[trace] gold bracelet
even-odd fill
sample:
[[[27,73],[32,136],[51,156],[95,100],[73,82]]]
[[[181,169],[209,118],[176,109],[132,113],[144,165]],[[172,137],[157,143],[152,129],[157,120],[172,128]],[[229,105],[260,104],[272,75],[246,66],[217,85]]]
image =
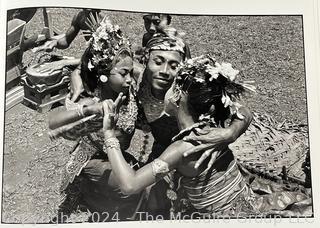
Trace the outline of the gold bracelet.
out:
[[[107,152],[107,151],[111,149],[115,149],[121,151],[120,143],[119,142],[117,138],[115,137],[111,137],[104,140],[104,142],[103,150],[106,154]]]

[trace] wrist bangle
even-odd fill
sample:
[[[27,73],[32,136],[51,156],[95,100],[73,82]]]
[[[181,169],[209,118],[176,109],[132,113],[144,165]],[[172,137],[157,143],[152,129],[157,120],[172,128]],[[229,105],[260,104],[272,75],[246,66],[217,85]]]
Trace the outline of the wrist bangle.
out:
[[[107,152],[107,151],[111,149],[115,149],[121,151],[120,144],[117,138],[115,137],[111,137],[104,140],[104,145],[103,149],[106,154]]]

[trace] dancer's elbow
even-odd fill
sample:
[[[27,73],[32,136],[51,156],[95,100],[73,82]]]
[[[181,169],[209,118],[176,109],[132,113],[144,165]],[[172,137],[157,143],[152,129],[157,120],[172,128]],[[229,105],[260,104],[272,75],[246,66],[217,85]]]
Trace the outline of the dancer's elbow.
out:
[[[139,193],[142,189],[135,185],[130,183],[124,183],[126,184],[122,184],[120,187],[121,192],[126,195],[133,195]]]

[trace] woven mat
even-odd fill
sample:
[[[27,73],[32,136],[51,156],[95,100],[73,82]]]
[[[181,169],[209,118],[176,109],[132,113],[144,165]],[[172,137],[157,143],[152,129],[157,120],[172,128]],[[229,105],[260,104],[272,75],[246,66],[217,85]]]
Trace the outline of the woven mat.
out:
[[[239,162],[248,169],[258,174],[275,179],[280,179],[292,181],[304,185],[308,185],[310,181],[309,153],[308,140],[308,130],[306,125],[297,125],[284,122],[278,125],[270,116],[254,113],[254,118],[248,130],[230,146]]]

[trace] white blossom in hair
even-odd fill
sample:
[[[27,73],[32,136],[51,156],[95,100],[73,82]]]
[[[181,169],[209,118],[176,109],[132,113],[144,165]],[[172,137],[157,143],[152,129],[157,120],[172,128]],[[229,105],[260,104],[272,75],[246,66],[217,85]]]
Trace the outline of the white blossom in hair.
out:
[[[220,67],[220,71],[219,73],[225,77],[230,81],[233,82],[235,80],[237,75],[239,74],[239,70],[234,69],[230,63],[223,63],[225,62],[221,63]]]
[[[237,81],[237,77],[239,73],[239,70],[234,69],[230,63],[224,63],[219,64],[216,60],[209,55],[204,55],[188,60],[180,66],[179,70],[175,79],[180,89],[189,88],[191,84],[196,83],[201,84],[208,83],[212,86],[217,88],[217,92],[216,96],[221,96],[221,101],[225,108],[229,107],[231,115],[236,115],[238,118],[243,119],[243,115],[239,112],[240,104],[236,102],[236,98],[239,98],[240,95],[247,90],[255,92],[255,86],[250,84],[254,83],[253,81],[249,81],[243,82]],[[187,83],[188,87],[185,86]],[[218,88],[222,88],[219,90]]]

